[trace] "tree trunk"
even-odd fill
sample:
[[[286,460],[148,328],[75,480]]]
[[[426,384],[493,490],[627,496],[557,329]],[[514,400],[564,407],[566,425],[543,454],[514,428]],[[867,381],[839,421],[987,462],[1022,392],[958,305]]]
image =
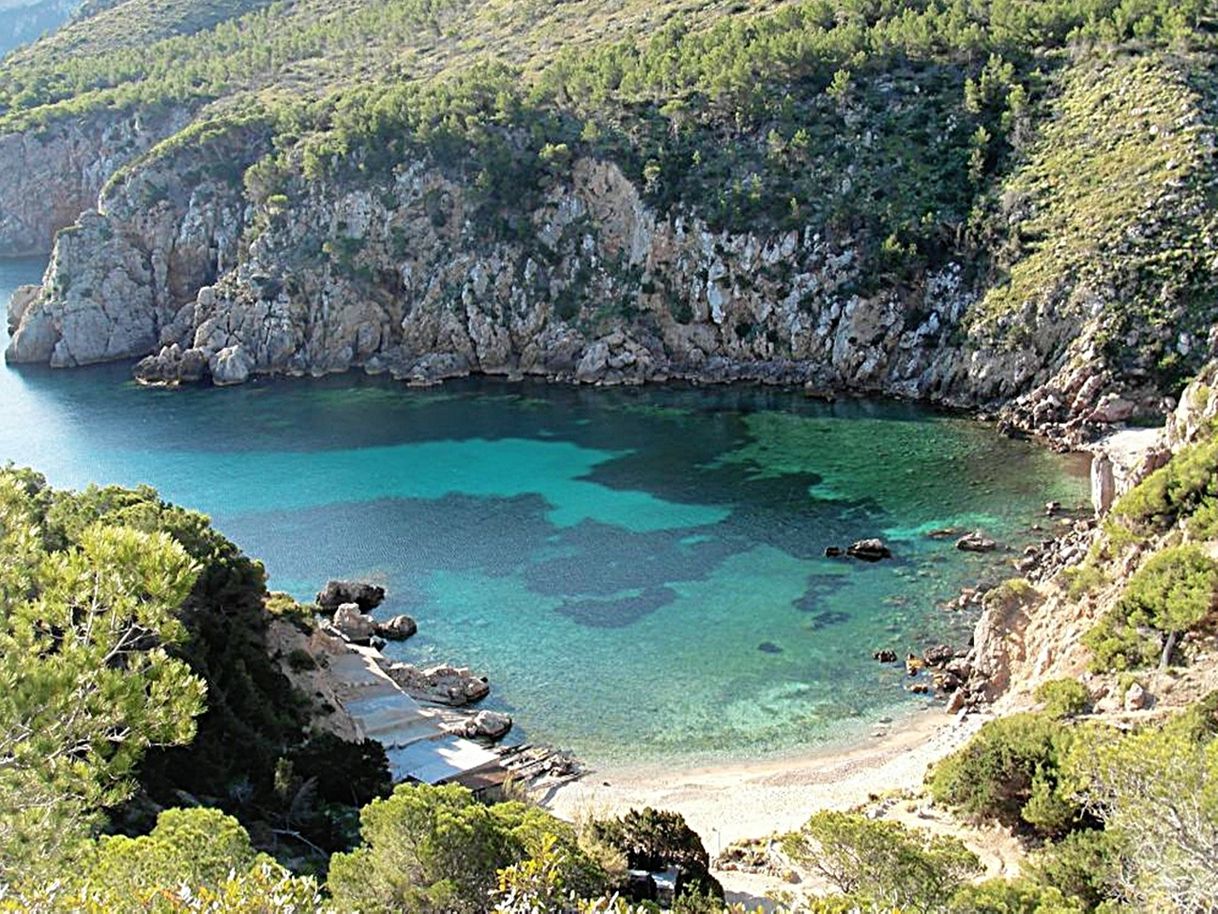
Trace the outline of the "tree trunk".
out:
[[[1161,672],[1167,669],[1179,635],[1179,633],[1174,631],[1167,634],[1162,653],[1159,668]]]

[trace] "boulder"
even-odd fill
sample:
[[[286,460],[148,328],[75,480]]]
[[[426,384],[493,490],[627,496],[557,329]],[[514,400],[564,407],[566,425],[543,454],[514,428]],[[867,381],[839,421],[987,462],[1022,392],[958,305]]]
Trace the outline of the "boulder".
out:
[[[974,531],[959,538],[956,542],[956,548],[962,551],[975,552],[980,553],[994,551],[997,547],[997,543],[984,535],[981,531]]]
[[[1133,402],[1125,399],[1114,393],[1110,393],[1103,397],[1088,417],[1089,421],[1104,424],[1108,424],[1126,421],[1133,416],[1137,405]]]
[[[1091,493],[1092,503],[1096,516],[1101,516],[1107,512],[1115,500],[1116,496],[1116,486],[1113,463],[1110,457],[1104,453],[1096,453],[1093,458],[1090,470]]]
[[[852,543],[846,550],[847,555],[865,561],[874,562],[892,557],[892,553],[883,540],[876,538],[868,538]]]
[[[491,691],[486,677],[478,676],[467,669],[444,664],[422,669],[411,664],[399,663],[381,664],[388,675],[406,692],[417,699],[458,707],[478,701],[485,697]]]
[[[881,663],[895,663],[898,659],[896,652],[890,649],[882,649],[873,653],[873,659]]]
[[[923,653],[923,659],[927,666],[942,667],[946,665],[955,658],[955,651],[949,646],[945,644],[939,644],[925,649]]]
[[[373,636],[375,632],[375,624],[373,619],[360,611],[360,607],[354,603],[344,603],[335,610],[331,623],[334,629],[349,641],[357,643],[367,643]]]
[[[448,732],[471,739],[481,739],[491,741],[496,741],[504,737],[510,730],[513,723],[510,716],[501,712],[482,710],[459,721],[446,724],[443,728]]]
[[[418,632],[417,624],[413,618],[407,615],[401,614],[393,617],[385,622],[377,622],[375,629],[377,635],[389,641],[397,641],[406,640]]]
[[[1140,683],[1134,682],[1125,693],[1124,700],[1124,707],[1126,711],[1137,711],[1145,709],[1148,705],[1149,701],[1149,697],[1144,688]]]
[[[247,381],[253,369],[253,362],[242,346],[238,345],[226,347],[214,354],[209,362],[213,383],[219,386],[225,386],[241,384]]]
[[[840,557],[844,554],[844,550],[839,546],[826,546],[823,555],[828,558],[833,558]]]
[[[356,603],[360,610],[366,612],[379,606],[385,596],[384,588],[366,583],[337,580],[330,580],[316,596],[316,604],[324,610],[333,611],[343,604]]]

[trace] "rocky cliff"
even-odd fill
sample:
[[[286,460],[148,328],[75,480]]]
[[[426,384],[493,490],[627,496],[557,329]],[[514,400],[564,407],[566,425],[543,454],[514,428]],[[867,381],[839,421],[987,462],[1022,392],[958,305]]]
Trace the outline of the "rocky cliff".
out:
[[[252,374],[316,374],[359,368],[425,384],[474,372],[541,375],[586,383],[638,383],[679,377],[704,382],[741,380],[805,384],[817,389],[881,392],[976,408],[998,407],[1032,390],[1040,391],[1028,418],[1115,421],[1160,405],[1152,388],[1139,404],[1111,393],[1095,353],[1097,325],[1081,328],[1047,309],[1034,315],[1020,346],[1011,346],[1000,326],[975,327],[968,318],[980,294],[956,262],[898,287],[869,292],[856,237],[826,237],[810,229],[769,234],[714,232],[695,216],[657,214],[614,164],[584,158],[547,191],[519,239],[490,239],[466,218],[468,190],[422,162],[398,168],[391,181],[354,187],[315,186],[293,201],[272,199],[256,210],[243,203],[238,184],[222,177],[197,181],[197,160],[228,161],[229,154],[257,158],[256,131],[183,149],[149,167],[130,170],[103,195],[101,209],[60,235],[43,290],[15,299],[8,359],[65,366],[149,354],[136,371],[145,382],[169,384],[209,376],[218,383],[242,382]]]

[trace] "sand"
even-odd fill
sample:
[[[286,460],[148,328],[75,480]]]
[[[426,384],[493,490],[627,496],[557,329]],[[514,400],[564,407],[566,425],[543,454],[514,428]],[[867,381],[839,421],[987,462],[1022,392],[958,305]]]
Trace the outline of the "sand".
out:
[[[805,755],[770,761],[735,763],[681,770],[647,767],[592,770],[581,780],[561,786],[541,798],[543,805],[562,818],[619,815],[630,809],[648,806],[680,812],[702,839],[713,858],[735,840],[761,838],[799,828],[815,810],[852,808],[881,795],[920,790],[927,767],[965,743],[989,717],[974,714],[959,720],[938,709],[929,709],[898,720],[864,742],[822,749]],[[784,887],[776,878],[729,872],[716,872],[732,898],[748,901],[770,897]],[[1006,869],[1001,860],[995,867]]]

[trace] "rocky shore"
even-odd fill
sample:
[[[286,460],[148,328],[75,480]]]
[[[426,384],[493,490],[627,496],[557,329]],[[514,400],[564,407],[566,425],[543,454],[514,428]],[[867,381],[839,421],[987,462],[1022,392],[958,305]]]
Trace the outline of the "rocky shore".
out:
[[[43,285],[20,292],[9,309],[9,361],[68,367],[118,359],[140,359],[135,376],[147,384],[238,384],[260,375],[316,375],[357,369],[424,385],[476,373],[590,384],[751,382],[913,398],[1000,415],[1009,428],[1036,431],[1068,447],[1092,439],[1117,422],[1162,414],[1165,400],[1140,374],[1111,364],[1095,341],[1099,323],[1078,324],[1053,310],[1009,317],[1027,325],[1013,346],[1003,322],[979,322],[972,313],[983,290],[952,262],[901,287],[867,293],[860,238],[825,236],[811,229],[771,234],[715,232],[692,214],[659,215],[645,204],[637,188],[611,163],[581,159],[527,216],[528,236],[512,241],[487,239],[464,220],[469,190],[420,163],[402,166],[387,183],[364,187],[311,186],[288,213],[248,206],[241,188],[215,176],[187,181],[200,157],[226,156],[248,166],[262,153],[266,137],[249,125],[216,132],[200,147],[175,148],[125,171],[119,165],[171,124],[116,129],[122,151],[100,161],[96,174],[119,171],[101,190],[91,171],[69,186],[68,210],[101,193],[75,223],[58,234]],[[65,218],[6,209],[0,188],[0,212],[14,212],[9,249],[38,248]],[[35,152],[0,148],[0,161],[25,162]],[[55,147],[41,154],[49,161],[69,154]]]
[[[392,660],[380,651],[387,641],[403,641],[417,633],[417,625],[410,616],[398,615],[383,620],[369,614],[386,598],[384,588],[366,583],[332,580],[318,593],[313,606],[295,609],[290,620],[281,617],[272,623],[269,645],[283,672],[301,693],[313,696],[320,728],[348,740],[376,739],[388,753],[395,779],[433,780],[424,775],[440,763],[444,781],[462,782],[479,790],[497,786],[509,776],[528,787],[544,790],[579,777],[583,770],[570,755],[549,748],[525,745],[497,746],[512,731],[513,719],[504,712],[474,707],[491,693],[488,680],[464,667],[442,664],[423,667]],[[283,594],[275,599],[295,604]]]

